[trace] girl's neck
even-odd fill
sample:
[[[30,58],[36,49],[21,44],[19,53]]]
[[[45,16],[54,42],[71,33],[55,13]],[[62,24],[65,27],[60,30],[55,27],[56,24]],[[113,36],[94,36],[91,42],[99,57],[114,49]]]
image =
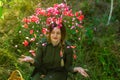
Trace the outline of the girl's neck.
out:
[[[53,46],[57,46],[59,43],[60,42],[51,42]]]

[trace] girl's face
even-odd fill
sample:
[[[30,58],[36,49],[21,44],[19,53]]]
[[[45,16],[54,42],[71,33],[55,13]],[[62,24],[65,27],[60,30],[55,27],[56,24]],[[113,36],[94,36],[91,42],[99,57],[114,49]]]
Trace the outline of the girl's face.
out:
[[[54,44],[58,44],[61,40],[61,32],[60,28],[56,27],[52,30],[50,37],[52,43]]]

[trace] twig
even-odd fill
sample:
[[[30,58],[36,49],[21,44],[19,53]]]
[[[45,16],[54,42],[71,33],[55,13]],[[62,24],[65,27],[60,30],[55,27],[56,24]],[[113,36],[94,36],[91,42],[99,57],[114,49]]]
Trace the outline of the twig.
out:
[[[107,25],[109,25],[112,14],[113,8],[113,0],[111,0],[111,7],[108,20]]]

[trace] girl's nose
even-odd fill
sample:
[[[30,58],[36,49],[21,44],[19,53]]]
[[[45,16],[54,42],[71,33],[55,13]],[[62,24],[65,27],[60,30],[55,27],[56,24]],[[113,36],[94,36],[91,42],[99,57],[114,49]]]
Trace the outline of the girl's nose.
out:
[[[55,34],[55,38],[57,36],[56,32]]]

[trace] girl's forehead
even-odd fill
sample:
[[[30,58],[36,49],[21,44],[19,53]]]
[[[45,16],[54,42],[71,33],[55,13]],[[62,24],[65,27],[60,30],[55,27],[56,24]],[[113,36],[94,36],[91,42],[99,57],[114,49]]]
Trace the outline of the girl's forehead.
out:
[[[60,31],[60,28],[56,27],[55,28],[54,27],[52,31]]]

